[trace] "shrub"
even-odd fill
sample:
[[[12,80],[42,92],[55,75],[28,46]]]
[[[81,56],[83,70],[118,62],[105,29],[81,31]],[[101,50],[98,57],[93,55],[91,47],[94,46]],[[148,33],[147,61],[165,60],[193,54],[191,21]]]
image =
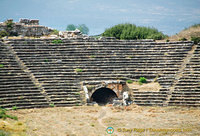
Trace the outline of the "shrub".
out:
[[[180,41],[186,41],[188,40],[184,37],[180,39],[178,40]]]
[[[83,72],[83,70],[81,69],[76,69],[76,72]]]
[[[0,108],[0,118],[4,119],[8,118],[16,120],[18,120],[18,118],[16,116],[8,115],[6,113],[7,110],[2,108]]]
[[[168,40],[167,38],[166,42],[170,42],[169,38]]]
[[[128,40],[135,39],[149,39],[160,40],[165,38],[167,36],[163,34],[164,33],[158,31],[157,29],[148,27],[143,27],[137,26],[133,24],[118,24],[120,25],[116,25],[110,28],[105,30],[105,31],[102,35],[102,36],[109,37],[115,37],[117,39],[124,39]]]
[[[55,107],[55,105],[53,104],[49,104],[50,107]]]
[[[139,82],[140,84],[147,83],[147,79],[144,77],[140,77]]]
[[[4,30],[3,30],[1,31],[0,32],[0,38],[10,35]]]
[[[62,43],[62,40],[53,40],[52,43],[54,44],[58,44]]]
[[[196,44],[200,43],[200,37],[191,37],[191,41],[194,41],[194,44]]]
[[[133,81],[131,80],[127,80],[125,81],[129,84],[133,83]]]

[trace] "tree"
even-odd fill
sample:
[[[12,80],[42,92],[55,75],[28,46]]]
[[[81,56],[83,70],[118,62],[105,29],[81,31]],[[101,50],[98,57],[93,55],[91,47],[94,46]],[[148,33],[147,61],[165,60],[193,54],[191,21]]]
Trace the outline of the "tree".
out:
[[[73,31],[77,28],[74,24],[71,24],[67,25],[67,26],[66,30],[69,31]]]
[[[78,29],[84,34],[88,34],[89,32],[89,28],[84,24],[82,24],[78,26],[77,29]]]
[[[73,31],[77,29],[78,29],[84,34],[88,34],[89,33],[89,29],[85,24],[81,24],[77,26],[73,24],[69,24],[69,26],[68,24],[66,30],[69,31]]]

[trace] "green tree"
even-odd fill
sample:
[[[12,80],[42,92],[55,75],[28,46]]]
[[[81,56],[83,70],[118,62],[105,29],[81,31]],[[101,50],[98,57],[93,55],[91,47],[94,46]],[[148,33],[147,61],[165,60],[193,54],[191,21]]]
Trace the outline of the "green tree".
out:
[[[66,30],[69,31],[73,31],[77,28],[74,24],[71,24],[67,25],[67,26]]]
[[[78,29],[84,34],[88,34],[89,32],[89,28],[84,24],[82,24],[78,26],[77,29]]]
[[[78,29],[84,34],[88,34],[89,33],[89,29],[85,24],[81,24],[77,26],[73,24],[69,24],[66,29],[68,31],[73,31],[77,29]]]
[[[7,32],[9,36],[16,36],[19,35],[15,32],[13,32],[13,30],[14,24],[12,20],[7,20],[6,22],[5,20],[6,27],[5,31]]]

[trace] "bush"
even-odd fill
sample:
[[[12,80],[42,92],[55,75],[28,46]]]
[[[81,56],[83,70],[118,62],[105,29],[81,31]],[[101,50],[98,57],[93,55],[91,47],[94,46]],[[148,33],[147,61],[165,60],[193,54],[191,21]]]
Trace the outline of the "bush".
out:
[[[180,39],[178,40],[180,41],[186,41],[188,40],[184,37]]]
[[[118,24],[120,25],[115,25],[115,26],[105,30],[105,31],[102,35],[102,36],[109,37],[115,37],[117,39],[124,39],[128,40],[135,39],[149,39],[160,40],[165,38],[167,36],[163,34],[164,33],[158,31],[157,29],[148,27],[143,27],[137,26],[133,24]]]
[[[125,81],[129,84],[133,83],[133,81],[131,80],[127,80]]]
[[[62,43],[62,40],[53,40],[52,43],[54,44],[58,44]]]
[[[191,41],[194,41],[194,44],[196,44],[200,43],[200,37],[191,37]]]
[[[168,40],[167,38],[166,42],[170,42],[169,38]]]
[[[147,83],[147,79],[144,77],[140,77],[139,82],[140,84]]]
[[[0,31],[0,38],[7,36],[9,36],[9,35],[5,30],[1,30],[3,31]]]

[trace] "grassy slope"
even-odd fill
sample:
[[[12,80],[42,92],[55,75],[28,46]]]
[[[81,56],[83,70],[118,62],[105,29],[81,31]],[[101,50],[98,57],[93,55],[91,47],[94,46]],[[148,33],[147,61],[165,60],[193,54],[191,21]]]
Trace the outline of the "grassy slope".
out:
[[[196,24],[198,25],[194,25],[181,31],[181,32],[176,35],[174,35],[168,38],[170,41],[177,41],[183,38],[186,38],[187,40],[191,40],[191,37],[200,37],[200,24]]]

